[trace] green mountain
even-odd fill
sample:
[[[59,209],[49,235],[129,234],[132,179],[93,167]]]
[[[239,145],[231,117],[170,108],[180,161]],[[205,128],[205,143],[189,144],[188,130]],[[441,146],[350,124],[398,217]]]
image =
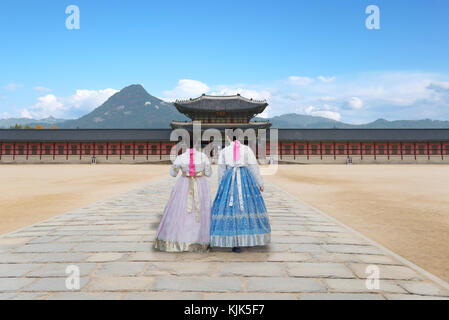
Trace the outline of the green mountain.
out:
[[[11,128],[9,127],[14,126],[17,124],[24,126],[28,125],[32,126],[32,127],[36,125],[41,124],[45,127],[56,124],[57,125],[66,121],[65,119],[57,119],[53,117],[50,116],[50,117],[42,119],[37,120],[39,119],[20,118],[16,118],[0,119],[0,128]]]
[[[367,124],[361,125],[358,127],[367,128],[449,128],[449,121],[444,121],[427,119],[419,120],[402,120],[390,121],[383,119],[378,119],[375,121]]]
[[[8,128],[16,124],[29,125],[43,124],[45,126],[56,124],[60,128],[169,128],[170,121],[188,121],[187,117],[179,113],[172,103],[166,102],[151,95],[140,85],[136,84],[124,88],[112,96],[108,100],[91,112],[80,118],[72,120],[56,119],[52,117],[39,120],[20,118],[0,119],[0,128]],[[449,128],[449,121],[443,121],[426,119],[422,120],[404,120],[390,121],[383,119],[360,125],[354,125],[322,117],[290,113],[270,118],[273,128]],[[268,120],[257,117],[253,120]]]
[[[269,118],[273,128],[348,128],[357,127],[354,125],[348,124],[327,118],[324,117],[305,115],[293,113],[285,114],[280,116],[276,116],[272,118]],[[256,118],[256,120],[263,120],[260,118]]]
[[[272,123],[272,128],[302,128],[306,129],[332,128],[374,128],[378,129],[383,128],[397,129],[416,128],[449,128],[449,121],[444,121],[427,119],[421,120],[404,120],[390,121],[383,119],[378,119],[369,123],[358,125],[350,124],[322,117],[290,113],[292,114],[286,114],[268,119]],[[267,119],[255,118],[255,120],[267,120]]]
[[[59,126],[61,128],[168,128],[171,121],[176,120],[188,120],[188,118],[178,112],[172,103],[165,102],[151,95],[140,85],[131,85],[124,88],[112,96],[105,102],[94,110],[79,119],[66,121]]]

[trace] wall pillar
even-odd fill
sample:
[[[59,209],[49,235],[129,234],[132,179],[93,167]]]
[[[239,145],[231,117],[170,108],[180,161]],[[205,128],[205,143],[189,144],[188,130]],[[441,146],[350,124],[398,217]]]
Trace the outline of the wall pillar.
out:
[[[415,162],[417,160],[416,153],[416,142],[414,142],[414,156]]]
[[[390,144],[391,143],[387,142],[387,153],[388,157],[387,157],[389,161],[390,159]]]

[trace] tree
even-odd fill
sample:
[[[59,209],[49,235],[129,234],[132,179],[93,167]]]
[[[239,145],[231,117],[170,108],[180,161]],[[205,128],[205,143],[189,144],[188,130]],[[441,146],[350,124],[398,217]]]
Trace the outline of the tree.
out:
[[[21,124],[16,123],[13,128],[11,125],[11,128],[18,129],[22,129],[23,128]]]
[[[44,126],[41,124],[37,124],[36,126],[35,124],[35,129],[44,129]]]

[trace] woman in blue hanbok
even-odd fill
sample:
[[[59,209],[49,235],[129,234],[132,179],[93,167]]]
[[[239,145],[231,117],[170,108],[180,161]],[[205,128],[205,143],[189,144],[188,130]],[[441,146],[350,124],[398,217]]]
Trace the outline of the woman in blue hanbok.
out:
[[[261,194],[263,191],[263,180],[260,174],[258,164],[255,156],[252,150],[248,146],[241,144],[236,140],[220,152],[218,163],[218,171],[219,187],[211,211],[212,216],[210,236],[210,243],[211,247],[229,247],[235,252],[241,252],[240,247],[261,246],[270,243],[271,230],[265,204]]]

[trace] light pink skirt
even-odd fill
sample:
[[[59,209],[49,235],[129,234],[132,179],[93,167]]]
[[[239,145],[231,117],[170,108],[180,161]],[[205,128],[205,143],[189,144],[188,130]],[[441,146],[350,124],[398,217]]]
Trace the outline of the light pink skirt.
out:
[[[181,176],[176,183],[172,191],[157,232],[157,236],[155,242],[155,248],[162,251],[174,252],[191,251],[206,251],[209,245],[210,237],[211,209],[211,203],[209,185],[206,177],[200,177],[196,178],[198,187],[199,209],[199,223],[196,218],[196,212],[188,212],[188,203],[190,180],[191,179]]]

